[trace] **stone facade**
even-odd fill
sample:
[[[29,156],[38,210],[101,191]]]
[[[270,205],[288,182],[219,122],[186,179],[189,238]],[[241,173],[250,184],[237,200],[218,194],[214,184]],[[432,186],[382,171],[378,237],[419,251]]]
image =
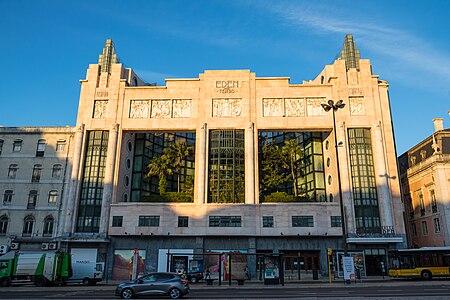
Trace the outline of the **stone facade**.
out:
[[[106,263],[108,276],[120,278],[117,257],[136,248],[142,251],[144,271],[162,270],[170,252],[176,252],[190,260],[200,257],[209,251],[239,251],[248,255],[248,267],[252,278],[261,270],[258,255],[290,255],[299,261],[304,258],[304,271],[318,270],[325,274],[327,270],[327,247],[336,252],[349,251],[366,256],[366,275],[380,274],[379,263],[385,261],[387,250],[405,246],[405,234],[390,109],[387,82],[372,74],[370,60],[357,58],[357,63],[344,55],[324,68],[315,79],[298,84],[291,84],[289,77],[258,77],[248,70],[207,70],[196,78],[167,79],[164,86],[147,85],[130,69],[118,62],[113,43],[108,39],[99,63],[89,65],[86,79],[82,80],[77,122],[73,132],[71,167],[68,171],[67,201],[56,239],[64,250],[82,246],[99,248],[99,260]],[[310,148],[304,147],[302,156],[311,154],[312,172],[299,179],[309,193],[300,201],[266,201],[263,196],[261,140],[277,134],[284,139],[289,134],[308,141]],[[195,156],[191,162],[184,162],[183,188],[189,187],[188,178],[193,178],[191,200],[155,201],[157,177],[148,179],[146,166],[156,154],[156,140],[165,145],[170,139],[189,140],[193,145]],[[353,204],[364,205],[365,182],[356,171],[362,165],[370,171],[371,201],[373,216],[361,216],[362,208]],[[343,99],[346,106],[332,114],[321,107],[331,99]],[[226,139],[234,144],[223,150],[215,161],[217,148]],[[231,165],[224,165],[225,158],[233,160],[234,175],[227,175]],[[176,192],[176,180],[171,177],[171,192]],[[344,47],[356,47],[347,36]],[[222,196],[229,182],[233,188],[227,195]],[[342,238],[342,219],[348,234]],[[369,226],[373,231],[364,231],[366,221]],[[112,56],[110,60],[103,58],[108,53]],[[362,145],[358,134],[364,134]],[[215,190],[214,183],[224,189]],[[190,174],[187,165],[194,166]]]
[[[421,247],[444,246],[450,245],[450,220],[448,216],[450,215],[450,169],[449,165],[450,157],[450,129],[443,129],[442,123],[442,119],[434,119],[436,131],[431,135],[410,149],[399,157],[399,165],[402,189],[405,208],[405,214],[407,222],[408,243],[411,248]]]

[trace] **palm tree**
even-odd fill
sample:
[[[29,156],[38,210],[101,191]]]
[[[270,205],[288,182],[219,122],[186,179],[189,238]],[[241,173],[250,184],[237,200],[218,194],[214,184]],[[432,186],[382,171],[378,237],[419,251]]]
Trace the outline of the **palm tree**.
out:
[[[186,159],[192,153],[194,148],[192,146],[188,146],[186,142],[184,141],[178,141],[174,143],[169,146],[171,147],[165,149],[164,152],[173,162],[173,167],[177,174],[177,191],[180,192],[181,190],[181,170],[183,166],[183,163]]]
[[[171,158],[166,154],[160,155],[162,156],[153,157],[148,166],[149,170],[147,174],[148,177],[157,176],[159,177],[159,190],[161,196],[166,192],[167,176],[173,174],[172,163]]]
[[[284,146],[282,147],[283,161],[283,165],[285,168],[290,170],[291,176],[293,181],[294,193],[295,198],[298,196],[297,185],[297,179],[296,172],[297,174],[298,162],[302,159],[303,153],[301,147],[298,143],[296,139],[286,140]]]

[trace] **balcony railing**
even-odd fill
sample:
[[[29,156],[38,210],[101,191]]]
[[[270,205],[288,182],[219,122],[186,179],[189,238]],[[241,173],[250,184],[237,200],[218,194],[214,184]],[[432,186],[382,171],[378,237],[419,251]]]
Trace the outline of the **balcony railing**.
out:
[[[425,209],[420,209],[420,214],[421,216],[425,216]]]
[[[437,205],[433,205],[432,208],[432,213],[437,213],[438,211]]]
[[[394,226],[380,226],[378,227],[368,227],[358,228],[357,227],[356,234],[361,237],[391,237],[395,236]]]

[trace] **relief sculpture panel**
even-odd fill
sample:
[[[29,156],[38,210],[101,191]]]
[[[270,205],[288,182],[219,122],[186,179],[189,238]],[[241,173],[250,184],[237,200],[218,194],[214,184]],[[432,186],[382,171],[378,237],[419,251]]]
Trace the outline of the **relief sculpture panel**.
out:
[[[357,115],[361,116],[365,115],[365,108],[364,101],[363,97],[351,97],[349,98],[350,106],[350,114],[353,115]]]
[[[306,99],[307,107],[307,115],[310,116],[318,116],[325,115],[325,111],[324,110],[321,106],[321,104],[325,102],[325,98],[308,98]]]
[[[94,101],[94,107],[93,118],[96,119],[102,119],[106,117],[107,106],[108,102],[107,100],[96,100],[98,101]]]
[[[189,118],[191,115],[191,100],[173,100],[173,118]]]
[[[171,116],[171,100],[152,100],[151,114],[151,118],[170,118]]]
[[[304,99],[298,99],[292,98],[294,99],[285,99],[286,116],[292,116],[296,117],[301,116],[305,116],[305,114]]]
[[[213,99],[213,107],[212,116],[215,117],[237,117],[241,115],[241,109],[242,111],[241,103],[241,99]]]
[[[271,98],[269,99],[263,99],[263,116],[284,116],[284,110],[283,99],[279,98]]]
[[[149,116],[149,101],[147,100],[132,100],[130,104],[130,112],[129,117],[132,118],[148,118]]]

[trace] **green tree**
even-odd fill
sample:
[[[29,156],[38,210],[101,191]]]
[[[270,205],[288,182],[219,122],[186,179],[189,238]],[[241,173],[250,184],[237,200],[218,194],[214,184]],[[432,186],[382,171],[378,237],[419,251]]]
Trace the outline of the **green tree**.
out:
[[[262,148],[262,157],[263,159],[261,163],[262,167],[262,181],[263,189],[269,191],[274,191],[278,192],[280,185],[286,182],[286,175],[280,170],[283,166],[282,159],[282,152],[279,146],[274,142],[270,142],[265,144]]]
[[[296,174],[298,173],[299,163],[303,157],[303,153],[301,147],[298,143],[296,139],[286,140],[284,146],[282,147],[283,163],[283,167],[290,171],[291,178],[293,182],[294,192],[294,196],[296,197],[298,196],[297,183],[297,178]]]
[[[166,154],[164,153],[160,156],[153,157],[148,166],[148,170],[147,177],[158,176],[159,178],[159,190],[161,196],[166,192],[167,176],[173,174],[173,164],[171,158]]]
[[[181,192],[181,170],[183,166],[183,162],[185,161],[187,157],[191,155],[195,147],[189,146],[183,141],[178,141],[171,144],[169,148],[164,149],[164,152],[169,158],[173,163],[173,168],[177,175],[177,192]]]

